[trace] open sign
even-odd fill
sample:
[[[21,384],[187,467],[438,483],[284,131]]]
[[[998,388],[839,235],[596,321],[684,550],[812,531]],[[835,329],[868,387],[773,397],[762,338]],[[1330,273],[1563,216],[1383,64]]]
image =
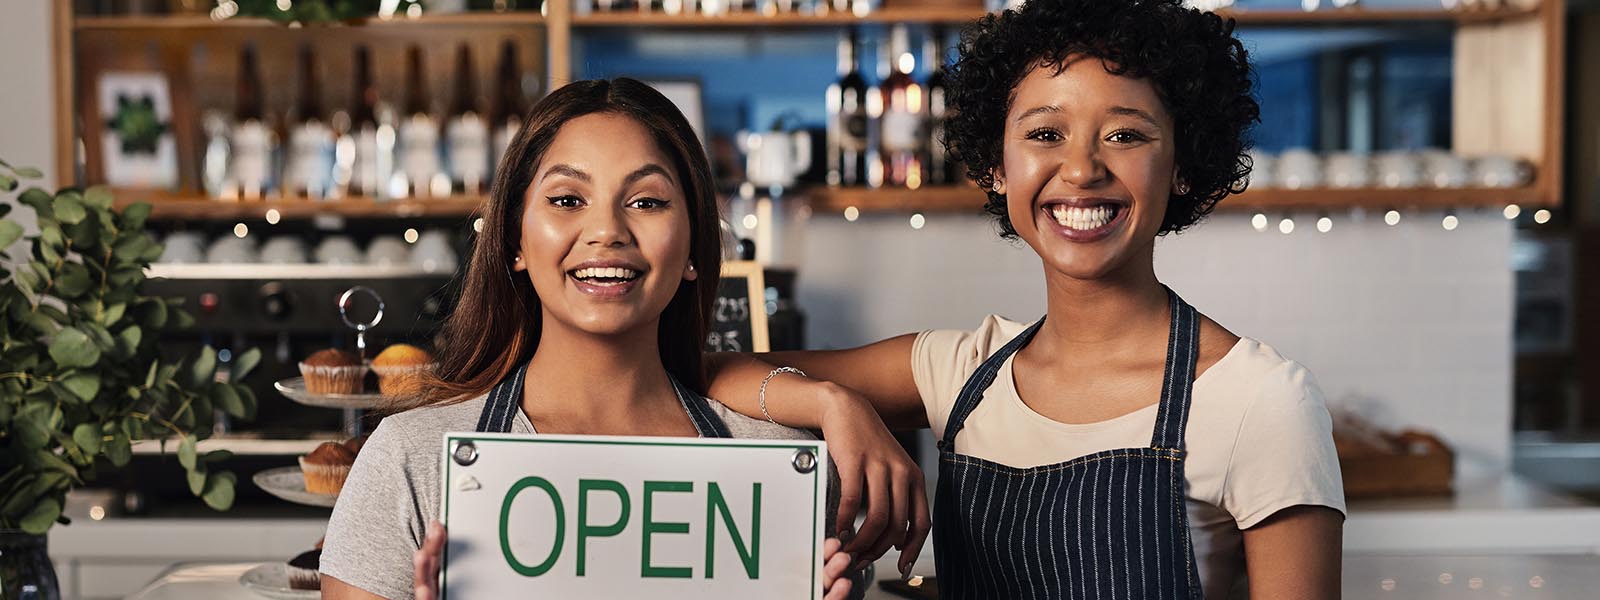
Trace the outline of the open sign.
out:
[[[707,439],[454,433],[444,435],[443,520],[450,532],[441,572],[441,589],[445,598],[517,597],[610,598],[643,593],[652,598],[702,598],[726,593],[729,597],[818,599],[822,596],[820,566],[828,462],[824,442]]]

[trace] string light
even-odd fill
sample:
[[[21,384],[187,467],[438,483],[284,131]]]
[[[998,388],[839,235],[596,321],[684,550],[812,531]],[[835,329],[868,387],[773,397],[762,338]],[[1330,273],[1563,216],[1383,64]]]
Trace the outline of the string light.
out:
[[[1442,222],[1442,227],[1447,231],[1453,231],[1459,226],[1459,219],[1452,213],[1447,213]]]
[[[854,222],[858,220],[860,215],[860,212],[858,208],[854,206],[846,207],[843,212],[844,218],[849,222]]]
[[[265,214],[265,219],[268,224],[275,225],[281,221],[281,213],[276,209],[268,209]]]
[[[1251,218],[1251,223],[1254,229],[1259,232],[1266,230],[1269,224],[1268,217],[1262,213],[1257,213]]]
[[[1333,222],[1331,218],[1327,216],[1323,216],[1318,219],[1316,226],[1317,230],[1322,233],[1328,233],[1333,228]]]
[[[1546,209],[1539,209],[1534,216],[1534,221],[1538,224],[1544,224],[1549,222],[1552,217],[1552,213]]]
[[[233,232],[236,237],[242,239],[248,236],[249,230],[248,226],[244,223],[241,222],[234,225]]]
[[[1507,220],[1514,220],[1522,213],[1520,206],[1516,204],[1510,204],[1505,207],[1503,214]]]
[[[1401,213],[1396,210],[1388,210],[1384,216],[1384,220],[1387,225],[1394,226],[1398,225],[1401,220]]]
[[[1278,227],[1280,232],[1284,234],[1291,234],[1294,230],[1295,224],[1292,218],[1284,217],[1279,223]]]
[[[920,213],[915,213],[910,218],[910,224],[913,229],[920,230],[925,226],[926,220],[924,216]]]
[[[419,238],[419,233],[417,229],[413,228],[408,228],[404,233],[404,240],[410,244],[415,244]]]

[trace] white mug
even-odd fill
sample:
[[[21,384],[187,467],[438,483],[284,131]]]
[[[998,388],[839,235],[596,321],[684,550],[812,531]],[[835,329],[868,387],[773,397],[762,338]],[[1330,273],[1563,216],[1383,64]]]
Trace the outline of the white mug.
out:
[[[1320,157],[1308,150],[1296,147],[1285,152],[1278,157],[1276,175],[1278,187],[1289,189],[1317,188],[1323,186],[1324,174]]]
[[[1372,179],[1372,167],[1366,155],[1352,152],[1342,152],[1328,155],[1324,162],[1324,179],[1327,187],[1348,189],[1370,187]]]

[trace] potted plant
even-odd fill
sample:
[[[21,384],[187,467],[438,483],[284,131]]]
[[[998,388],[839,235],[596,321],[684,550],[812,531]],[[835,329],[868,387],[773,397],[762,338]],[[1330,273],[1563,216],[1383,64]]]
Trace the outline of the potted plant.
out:
[[[208,346],[190,358],[162,354],[157,334],[168,327],[188,327],[194,320],[179,308],[180,300],[145,296],[140,291],[147,267],[163,250],[144,228],[151,206],[141,203],[116,211],[108,189],[65,189],[53,194],[30,187],[15,199],[36,212],[39,233],[28,235],[10,215],[13,206],[0,203],[0,598],[59,598],[54,573],[46,552],[45,535],[53,524],[70,522],[61,513],[67,491],[93,480],[99,470],[127,465],[136,440],[177,440],[177,453],[192,492],[215,510],[225,510],[233,504],[235,474],[211,467],[231,455],[223,450],[198,454],[195,443],[209,434],[216,409],[239,419],[252,419],[257,403],[250,389],[236,384],[260,361],[259,350],[244,351],[219,374],[217,353]],[[19,187],[19,179],[38,179],[40,172],[0,162],[0,192],[8,196]],[[24,251],[2,254],[21,239]]]

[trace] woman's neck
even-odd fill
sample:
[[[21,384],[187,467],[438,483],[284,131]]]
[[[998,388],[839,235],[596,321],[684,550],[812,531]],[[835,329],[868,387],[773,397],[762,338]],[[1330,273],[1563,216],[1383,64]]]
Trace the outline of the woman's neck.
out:
[[[1127,266],[1095,279],[1079,279],[1046,269],[1047,309],[1048,318],[1041,331],[1039,347],[1053,355],[1064,351],[1080,357],[1086,351],[1115,355],[1144,348],[1152,336],[1165,337],[1168,326],[1169,306],[1167,292],[1154,273],[1152,256],[1131,259]]]
[[[523,409],[534,423],[554,422],[583,425],[661,414],[663,409],[679,412],[673,386],[658,352],[656,323],[632,332],[610,336],[599,336],[571,328],[546,315],[537,347],[528,367],[527,381],[523,393]]]

